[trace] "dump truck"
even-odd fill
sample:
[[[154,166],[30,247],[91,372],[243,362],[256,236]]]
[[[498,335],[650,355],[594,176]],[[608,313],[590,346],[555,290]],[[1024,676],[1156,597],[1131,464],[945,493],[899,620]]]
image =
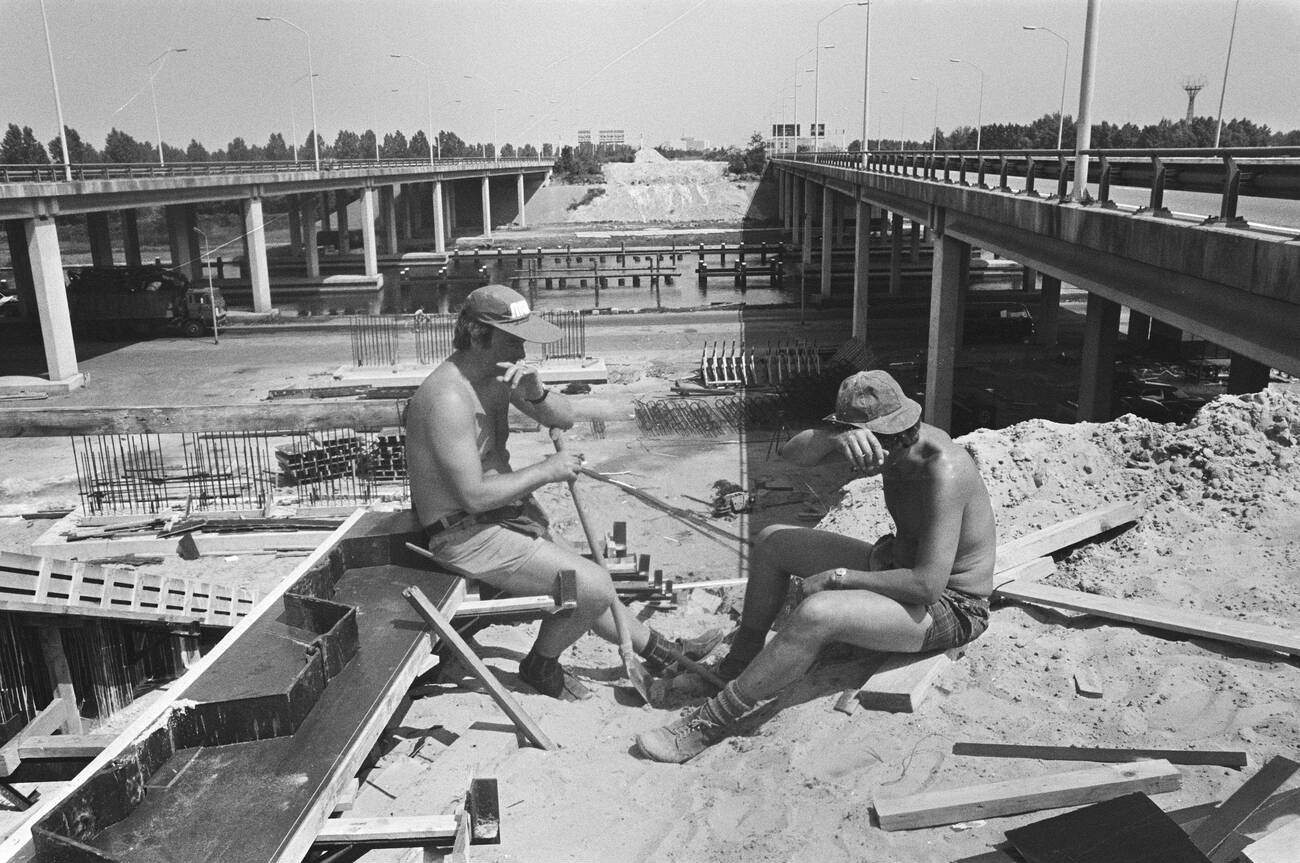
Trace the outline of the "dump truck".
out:
[[[158,265],[139,266],[87,267],[68,270],[67,294],[70,314],[75,327],[113,332],[125,329],[140,332],[153,328],[169,327],[186,336],[197,336],[211,329],[214,320],[213,307],[215,303],[217,325],[223,323],[226,316],[226,303],[219,290],[193,284],[183,272]]]

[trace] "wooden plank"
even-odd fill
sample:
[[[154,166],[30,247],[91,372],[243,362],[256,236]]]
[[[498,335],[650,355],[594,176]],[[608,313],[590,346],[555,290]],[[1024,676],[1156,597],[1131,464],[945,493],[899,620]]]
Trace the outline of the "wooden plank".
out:
[[[500,599],[474,601],[462,603],[457,609],[453,619],[459,619],[468,617],[501,615],[532,611],[552,613],[558,608],[551,596],[525,596]]]
[[[893,712],[914,712],[928,695],[933,681],[964,653],[960,647],[952,650],[920,654],[890,654],[857,693],[857,699],[864,708]]]
[[[22,437],[204,432],[294,431],[344,429],[373,432],[402,425],[400,403],[374,400],[365,402],[327,403],[272,402],[236,405],[101,407],[0,408],[0,437]]]
[[[995,573],[1000,573],[1013,567],[1077,544],[1091,537],[1137,519],[1142,511],[1139,505],[1132,501],[1121,501],[1083,514],[1051,526],[999,544],[997,550]]]
[[[1227,855],[1225,845],[1240,824],[1266,802],[1268,798],[1300,768],[1300,764],[1281,756],[1275,756],[1228,798],[1190,834],[1193,843],[1216,863],[1227,863],[1232,858]]]
[[[61,699],[56,697],[36,714],[31,721],[0,749],[0,778],[9,776],[17,769],[21,761],[20,746],[23,740],[28,737],[48,735],[63,728],[67,721],[68,705]]]
[[[57,700],[61,701],[65,708],[65,714],[61,729],[73,734],[82,734],[83,725],[78,706],[77,698],[70,670],[63,647],[61,630],[53,627],[43,625],[39,630],[39,641],[46,668],[54,687]]]
[[[52,570],[52,563],[50,559],[42,556],[38,565],[37,580],[34,597],[38,601],[43,601],[48,594],[51,580]]]
[[[24,737],[18,744],[18,754],[25,759],[54,758],[92,758],[111,744],[115,736],[110,734],[61,734],[59,735],[36,735]]]
[[[1239,751],[1210,751],[1088,747],[970,742],[956,742],[952,748],[953,754],[969,756],[1105,762],[1126,762],[1163,759],[1173,764],[1196,765],[1212,765],[1236,768],[1243,768],[1247,762],[1247,753]]]
[[[348,844],[383,845],[410,844],[443,840],[450,841],[454,839],[457,828],[457,819],[453,816],[396,816],[365,818],[345,818],[329,819],[316,837],[316,845],[344,845]]]
[[[1252,863],[1295,863],[1298,848],[1300,848],[1300,818],[1296,818],[1260,838],[1243,850],[1244,857]]]
[[[747,586],[748,578],[732,578],[730,579],[717,579],[685,583],[673,582],[673,592],[698,589],[720,589]]]
[[[342,788],[335,802],[332,813],[337,814],[343,812],[350,811],[354,805],[357,796],[359,792],[360,780],[353,776]]]
[[[1027,861],[1066,861],[1072,863],[1208,863],[1207,858],[1194,846],[1186,833],[1145,794],[1135,792],[1009,830],[1005,836]]]
[[[1148,627],[1294,655],[1300,655],[1300,635],[1295,630],[1243,622],[1198,612],[1158,605],[1141,601],[1108,597],[1015,580],[997,587],[995,595],[1007,599],[1079,612]]]
[[[549,750],[558,748],[504,688],[484,662],[474,652],[449,622],[418,588],[409,588],[402,592],[431,627],[442,642],[453,649],[460,661],[466,665],[484,685],[498,705],[537,747]]]
[[[1029,777],[960,788],[925,792],[899,797],[875,797],[874,804],[882,830],[898,830],[941,825],[1040,810],[1095,803],[1135,791],[1154,793],[1177,790],[1181,779],[1178,769],[1166,761],[1156,760],[1116,766],[1106,766],[1036,777]]]
[[[67,541],[52,529],[32,544],[32,549],[40,554],[63,558],[95,559],[128,555],[157,555],[170,557],[176,554],[179,541],[176,537],[138,536]],[[210,556],[267,553],[272,549],[286,548],[303,549],[316,547],[331,534],[327,531],[276,531],[218,534],[192,534],[199,556]]]

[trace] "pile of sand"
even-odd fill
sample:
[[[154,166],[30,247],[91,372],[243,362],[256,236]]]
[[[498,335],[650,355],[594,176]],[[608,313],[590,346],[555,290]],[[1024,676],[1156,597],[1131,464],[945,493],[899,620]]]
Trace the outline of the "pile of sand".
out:
[[[651,147],[642,147],[635,154],[634,161],[641,164],[650,163],[663,163],[669,161],[658,150]]]
[[[639,158],[632,163],[608,163],[603,166],[605,194],[565,214],[568,222],[583,222],[732,221],[743,219],[749,209],[754,183],[733,181],[725,177],[726,163],[700,160],[669,161],[665,159]]]

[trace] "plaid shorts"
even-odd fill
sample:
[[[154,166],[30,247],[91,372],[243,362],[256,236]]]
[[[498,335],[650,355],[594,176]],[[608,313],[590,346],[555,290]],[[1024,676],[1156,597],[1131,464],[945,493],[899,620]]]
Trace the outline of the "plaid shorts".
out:
[[[968,643],[984,632],[988,625],[989,611],[989,600],[984,597],[979,597],[951,588],[946,588],[938,601],[927,607],[932,623],[925,636],[921,652],[947,649]]]

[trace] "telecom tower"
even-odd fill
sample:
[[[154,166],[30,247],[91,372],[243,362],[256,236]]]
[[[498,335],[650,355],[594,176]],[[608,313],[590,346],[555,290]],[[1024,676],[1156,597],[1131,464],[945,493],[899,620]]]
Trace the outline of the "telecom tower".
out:
[[[1186,121],[1189,125],[1192,123],[1194,115],[1194,106],[1197,95],[1205,86],[1205,79],[1201,77],[1186,79],[1181,87],[1186,91],[1188,98]]]

